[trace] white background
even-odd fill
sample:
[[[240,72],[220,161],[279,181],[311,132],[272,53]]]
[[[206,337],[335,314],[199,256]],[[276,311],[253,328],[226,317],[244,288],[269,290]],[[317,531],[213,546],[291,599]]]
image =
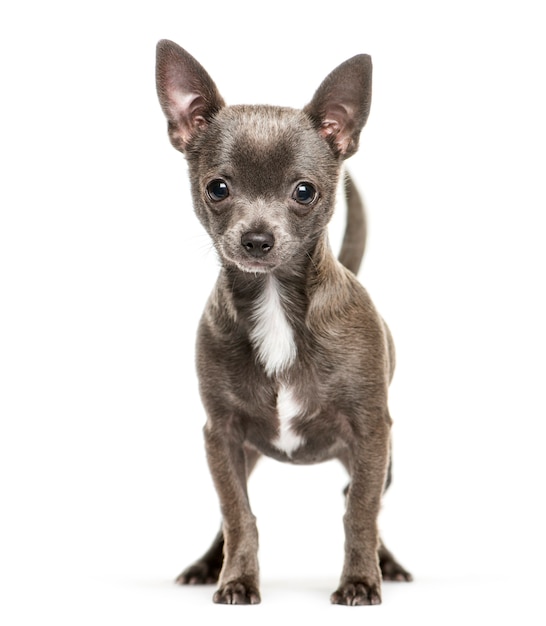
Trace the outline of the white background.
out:
[[[544,245],[546,112],[544,23],[539,1],[285,2],[51,2],[5,3],[0,13],[1,114],[0,119],[0,409],[1,413],[0,620],[4,624],[190,624],[201,618],[226,623],[305,617],[309,623],[418,623],[422,624],[545,623],[544,594],[545,361]],[[251,497],[261,536],[262,605],[250,608],[213,606],[211,588],[178,588],[171,580],[207,547],[219,524],[218,506],[205,463],[201,431],[204,420],[193,369],[194,330],[217,269],[215,254],[191,210],[184,158],[170,147],[154,86],[155,43],[169,37],[188,49],[209,70],[229,104],[243,102],[303,106],[329,71],[352,54],[368,51],[374,59],[374,98],[360,153],[348,163],[369,205],[370,239],[361,277],[395,335],[399,364],[391,394],[395,450],[394,481],[380,521],[387,543],[416,578],[414,584],[385,584],[382,607],[350,609],[328,605],[341,568],[344,473],[335,463],[301,469],[264,460],[251,481]]]

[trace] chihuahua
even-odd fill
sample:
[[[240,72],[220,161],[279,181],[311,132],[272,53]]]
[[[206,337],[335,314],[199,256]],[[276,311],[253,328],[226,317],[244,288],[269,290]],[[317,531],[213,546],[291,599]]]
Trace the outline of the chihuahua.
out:
[[[326,231],[333,212],[342,163],[355,152],[370,109],[372,64],[369,55],[356,55],[328,74],[304,110],[272,106],[226,106],[212,78],[191,55],[172,41],[158,42],[156,75],[159,100],[167,120],[170,141],[187,159],[195,213],[214,243],[221,263],[219,278],[207,304],[198,329],[196,358],[201,397],[207,414],[204,436],[208,462],[222,511],[222,527],[207,553],[178,577],[179,584],[220,583],[212,600],[226,604],[259,604],[258,528],[248,499],[247,478],[261,455],[296,464],[308,464],[338,458],[350,475],[344,519],[345,557],[338,589],[331,596],[331,603],[347,605],[380,604],[382,580],[411,581],[411,575],[396,561],[379,537],[377,521],[382,495],[390,481],[390,419],[387,395],[396,360],[390,332],[356,277],[364,249],[365,223],[363,204],[351,179],[346,179],[347,223],[339,260],[332,255]]]

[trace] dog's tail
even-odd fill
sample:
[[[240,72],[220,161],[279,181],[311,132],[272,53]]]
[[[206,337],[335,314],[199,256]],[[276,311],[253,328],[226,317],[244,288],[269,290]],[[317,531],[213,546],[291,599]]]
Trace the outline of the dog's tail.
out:
[[[345,194],[347,205],[347,216],[346,225],[338,260],[347,268],[356,275],[359,270],[365,249],[367,232],[367,228],[364,204],[351,176],[346,171],[345,178]]]

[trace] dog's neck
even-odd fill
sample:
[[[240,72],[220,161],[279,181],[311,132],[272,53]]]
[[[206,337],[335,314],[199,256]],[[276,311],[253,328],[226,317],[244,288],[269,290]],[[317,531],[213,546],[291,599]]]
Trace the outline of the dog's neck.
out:
[[[331,252],[326,235],[319,236],[313,245],[295,255],[289,264],[277,268],[269,272],[246,272],[231,264],[223,264],[221,274],[223,286],[230,292],[233,305],[238,315],[246,318],[247,314],[264,295],[272,284],[276,285],[280,294],[290,320],[302,318],[312,294],[314,285],[326,277],[337,263]]]
[[[337,280],[342,269],[331,253],[326,235],[317,240],[314,247],[295,257],[289,266],[278,268],[271,272],[255,274],[244,272],[232,265],[223,266],[220,279],[223,295],[222,301],[231,318],[244,330],[267,374],[271,376],[283,373],[295,362],[303,337],[310,307],[317,289],[326,288],[326,284]]]

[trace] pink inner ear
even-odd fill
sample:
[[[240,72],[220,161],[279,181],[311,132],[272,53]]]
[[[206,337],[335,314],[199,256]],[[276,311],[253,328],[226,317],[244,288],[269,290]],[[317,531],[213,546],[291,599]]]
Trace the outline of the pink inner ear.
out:
[[[203,116],[199,115],[193,118],[193,122],[195,127],[200,129],[205,127],[206,126],[208,122],[207,121]]]
[[[203,99],[199,94],[180,90],[178,89],[174,89],[168,93],[169,99],[169,106],[171,115],[174,120],[186,119],[188,120],[196,114],[203,104]]]
[[[206,119],[202,114],[205,108],[205,103],[204,99],[200,94],[184,91],[177,89],[173,89],[169,94],[169,117],[172,122],[170,134],[173,141],[180,147],[184,147],[192,138],[196,130],[205,127],[207,123]]]
[[[339,123],[335,120],[324,120],[321,125],[319,131],[322,137],[326,139],[328,136],[335,135],[339,133],[341,129]]]
[[[343,126],[337,120],[325,119],[322,123],[319,129],[319,134],[325,139],[335,144],[335,145],[341,154],[346,154],[351,143],[351,137],[347,130],[347,125]]]
[[[349,105],[336,102],[329,104],[328,109],[324,112],[323,120],[319,129],[319,134],[325,139],[332,143],[342,155],[346,155],[352,143],[352,135],[354,128],[353,114],[354,114],[353,108]]]

